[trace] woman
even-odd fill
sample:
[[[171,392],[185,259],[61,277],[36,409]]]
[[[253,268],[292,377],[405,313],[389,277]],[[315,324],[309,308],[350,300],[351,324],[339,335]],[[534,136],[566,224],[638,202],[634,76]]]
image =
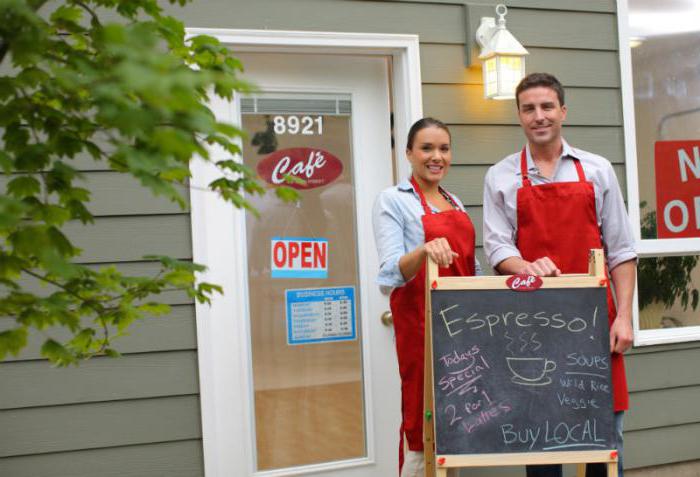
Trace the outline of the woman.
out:
[[[451,159],[451,136],[445,124],[433,118],[423,118],[412,126],[408,135],[406,155],[412,167],[411,177],[396,186],[383,191],[374,203],[373,222],[380,263],[378,282],[381,286],[394,287],[390,301],[396,337],[396,342],[402,386],[402,420],[399,456],[401,477],[423,476],[423,395],[425,259],[429,257],[438,263],[442,276],[473,276],[478,266],[474,258],[475,234],[473,225],[460,200],[439,186],[449,170]],[[403,447],[404,435],[409,449],[404,462]]]

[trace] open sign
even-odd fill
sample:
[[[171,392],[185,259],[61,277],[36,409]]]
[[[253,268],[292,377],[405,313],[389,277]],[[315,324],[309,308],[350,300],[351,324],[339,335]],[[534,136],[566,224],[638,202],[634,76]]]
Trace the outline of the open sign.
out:
[[[274,237],[271,242],[271,278],[327,278],[328,272],[328,240],[316,238],[288,237]]]
[[[655,143],[655,163],[657,210],[657,228],[658,238],[700,237],[700,140],[690,141],[659,141]]]

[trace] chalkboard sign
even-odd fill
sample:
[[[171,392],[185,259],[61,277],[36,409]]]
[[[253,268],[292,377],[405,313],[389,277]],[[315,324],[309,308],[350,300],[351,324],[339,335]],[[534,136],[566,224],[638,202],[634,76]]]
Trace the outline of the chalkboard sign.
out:
[[[430,292],[430,305],[432,313],[432,347],[435,441],[437,455],[546,452],[612,449],[612,393],[606,297],[605,286],[584,288],[545,288],[523,293],[508,288],[483,290],[459,289],[435,289]]]

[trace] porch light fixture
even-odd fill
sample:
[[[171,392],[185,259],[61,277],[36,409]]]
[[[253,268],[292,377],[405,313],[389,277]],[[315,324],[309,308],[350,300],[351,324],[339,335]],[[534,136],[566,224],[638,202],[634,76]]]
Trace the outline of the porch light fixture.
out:
[[[476,40],[482,49],[479,57],[482,61],[484,93],[486,99],[514,99],[516,86],[525,74],[525,61],[524,56],[530,54],[506,28],[506,22],[507,6],[500,4],[494,8],[499,17],[497,23],[494,17],[481,17],[481,22],[476,32]]]

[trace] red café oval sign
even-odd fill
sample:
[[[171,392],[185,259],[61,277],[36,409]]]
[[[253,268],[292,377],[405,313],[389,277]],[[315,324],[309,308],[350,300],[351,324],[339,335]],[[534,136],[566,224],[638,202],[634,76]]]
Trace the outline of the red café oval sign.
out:
[[[519,291],[523,292],[532,291],[539,289],[542,285],[543,281],[539,276],[522,274],[516,274],[518,275],[513,275],[507,279],[506,283],[508,287],[515,291]]]
[[[319,187],[329,184],[339,177],[343,170],[342,162],[337,157],[326,151],[318,148],[307,148],[299,147],[276,151],[264,158],[257,166],[257,171],[261,178],[272,185],[287,185],[296,189],[310,189]],[[303,179],[306,184],[285,183],[284,178],[287,175]]]

